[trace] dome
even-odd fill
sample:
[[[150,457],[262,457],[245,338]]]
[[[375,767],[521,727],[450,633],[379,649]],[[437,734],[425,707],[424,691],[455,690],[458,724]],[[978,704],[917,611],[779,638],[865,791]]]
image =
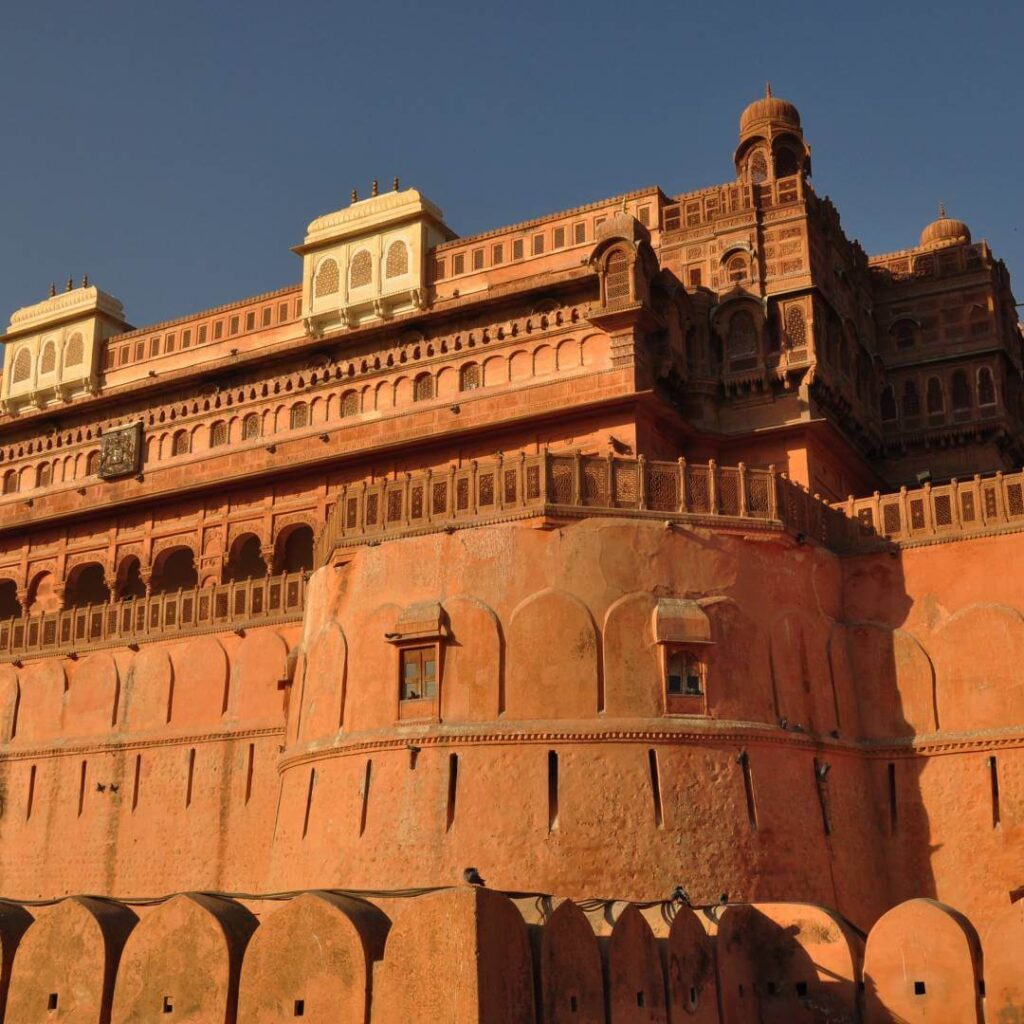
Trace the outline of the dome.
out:
[[[939,218],[925,227],[920,236],[920,246],[930,246],[934,247],[958,244],[970,244],[971,236],[968,226],[963,221],[947,217],[945,213],[944,206],[940,203]]]
[[[745,135],[761,122],[770,121],[780,123],[799,132],[801,126],[799,112],[792,103],[772,95],[770,83],[766,87],[765,96],[748,105],[740,116],[740,135]]]

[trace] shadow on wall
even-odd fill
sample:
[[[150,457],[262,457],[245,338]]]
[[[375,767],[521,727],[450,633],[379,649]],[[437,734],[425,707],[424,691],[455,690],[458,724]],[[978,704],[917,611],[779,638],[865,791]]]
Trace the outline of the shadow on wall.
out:
[[[318,1024],[352,1021],[469,1024],[897,1024],[904,1022],[981,1024],[981,948],[969,923],[959,913],[930,900],[909,900],[882,917],[868,936],[862,971],[863,937],[834,912],[811,904],[732,905],[696,911],[682,904],[634,905],[595,900],[578,904],[546,896],[514,897],[473,886],[370,900],[324,891],[244,901],[211,894],[182,894],[131,909],[114,901],[73,897],[43,908],[0,904],[2,965],[0,1014],[7,1024],[34,1024],[48,1019],[118,1024],[166,1018],[197,1024],[265,1024],[298,1018]],[[1003,1023],[1022,1019],[1017,957],[1024,934],[1024,913],[1016,905],[1002,914],[988,935],[994,956],[986,1019]]]

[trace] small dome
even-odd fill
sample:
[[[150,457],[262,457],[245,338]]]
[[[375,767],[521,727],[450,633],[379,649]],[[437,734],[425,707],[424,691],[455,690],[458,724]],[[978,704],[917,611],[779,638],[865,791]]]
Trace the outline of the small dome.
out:
[[[945,213],[944,206],[940,203],[939,218],[925,227],[920,236],[920,246],[938,247],[959,244],[970,244],[971,236],[969,228],[963,221],[947,217]]]
[[[776,122],[799,131],[801,126],[799,112],[793,104],[787,101],[773,96],[769,82],[764,97],[755,101],[746,107],[740,118],[740,131],[741,137],[752,130],[759,124],[766,121]]]

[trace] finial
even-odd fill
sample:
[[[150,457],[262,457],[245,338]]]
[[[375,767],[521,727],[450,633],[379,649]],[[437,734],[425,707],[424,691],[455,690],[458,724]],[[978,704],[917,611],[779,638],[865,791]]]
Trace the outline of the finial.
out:
[[[89,288],[89,279],[87,274],[83,275],[82,283],[81,288]]]
[[[353,188],[351,192],[351,202],[354,203],[358,200],[358,194],[357,189]]]
[[[944,202],[940,201],[939,206],[939,218],[946,218],[946,214],[944,206]]]
[[[765,98],[772,98],[771,82],[767,80],[766,85]]]
[[[49,297],[55,297],[56,291],[55,283],[51,282],[49,288]]]
[[[399,177],[395,176],[393,179],[393,191],[399,191]]]
[[[378,183],[378,179],[374,178],[371,183],[371,196],[376,197],[379,192]]]
[[[622,204],[622,213],[624,214],[628,212],[627,209],[627,202],[625,197],[623,197]]]
[[[69,293],[73,288],[73,279],[69,276],[67,283],[66,289]]]

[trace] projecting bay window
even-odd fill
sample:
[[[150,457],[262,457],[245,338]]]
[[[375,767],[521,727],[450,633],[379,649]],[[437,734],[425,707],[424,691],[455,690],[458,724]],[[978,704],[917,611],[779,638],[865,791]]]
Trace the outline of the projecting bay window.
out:
[[[696,601],[670,598],[661,598],[654,611],[653,632],[660,651],[665,709],[665,713],[671,715],[708,715],[708,668],[710,652],[715,648],[711,638],[710,622],[705,612]]]
[[[421,602],[404,608],[393,630],[386,635],[386,640],[396,648],[397,662],[397,719],[401,721],[424,720],[438,721],[443,649],[447,634],[443,612],[438,602]]]

